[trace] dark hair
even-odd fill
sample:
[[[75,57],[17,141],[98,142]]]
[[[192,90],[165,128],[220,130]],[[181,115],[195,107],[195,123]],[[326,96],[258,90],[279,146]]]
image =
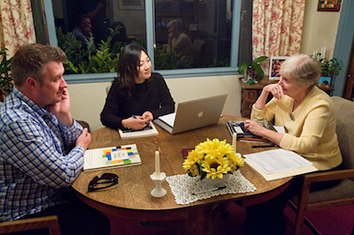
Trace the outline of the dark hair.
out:
[[[118,90],[122,93],[124,97],[129,98],[131,97],[131,92],[135,85],[135,78],[138,77],[138,67],[140,66],[140,62],[141,52],[145,52],[147,56],[148,55],[147,51],[139,45],[133,43],[125,46],[120,53],[118,62],[117,67],[117,76],[114,80],[114,82],[118,83]]]
[[[26,44],[20,47],[16,52],[12,59],[11,65],[11,69],[14,83],[17,87],[22,87],[28,77],[32,77],[42,84],[44,75],[46,71],[46,64],[53,61],[58,62],[63,62],[66,60],[66,56],[64,52],[58,47],[50,45],[45,45],[33,43],[34,44]]]
[[[90,17],[88,15],[84,14],[80,14],[76,16],[75,21],[75,26],[80,27],[83,22],[85,22],[86,19],[90,19]]]
[[[119,34],[113,36],[111,43],[111,45],[113,45],[117,42],[121,42],[123,43],[128,42],[128,39],[126,29],[123,23],[119,21],[115,22],[111,25],[111,27],[114,31],[117,27],[119,27]]]

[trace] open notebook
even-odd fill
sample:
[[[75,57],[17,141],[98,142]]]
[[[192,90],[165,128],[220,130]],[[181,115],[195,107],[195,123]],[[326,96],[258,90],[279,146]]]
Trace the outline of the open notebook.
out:
[[[199,128],[215,124],[218,122],[226,100],[227,94],[220,95],[208,97],[185,101],[178,103],[175,113],[170,114],[162,116],[155,120],[154,119],[154,123],[158,125],[165,130],[171,134],[175,134]]]

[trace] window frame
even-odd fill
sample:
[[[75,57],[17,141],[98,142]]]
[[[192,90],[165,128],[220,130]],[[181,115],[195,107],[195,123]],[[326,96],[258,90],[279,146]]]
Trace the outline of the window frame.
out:
[[[231,55],[230,62],[230,67],[197,68],[187,69],[161,70],[155,70],[154,67],[154,24],[154,4],[152,0],[145,0],[146,29],[147,47],[148,54],[151,55],[152,65],[152,71],[160,73],[165,79],[171,78],[216,76],[225,75],[234,75],[238,74],[238,69],[237,65],[238,63],[239,41],[241,4],[242,0],[234,0],[233,3],[232,30],[231,47],[230,51]],[[71,84],[105,82],[111,82],[116,73],[92,73],[88,74],[77,74],[63,75],[68,84]],[[50,1],[44,1],[44,6],[47,19],[49,42],[52,45],[57,46],[58,42],[56,34],[52,2]]]

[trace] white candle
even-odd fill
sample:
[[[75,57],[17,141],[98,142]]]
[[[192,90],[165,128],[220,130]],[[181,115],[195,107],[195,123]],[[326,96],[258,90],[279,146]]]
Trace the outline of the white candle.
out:
[[[324,46],[323,58],[325,58],[326,50],[326,46]]]
[[[155,151],[155,175],[158,176],[160,175],[160,162],[159,155],[159,151]]]
[[[232,142],[232,144],[234,148],[235,154],[237,151],[236,150],[236,146],[237,134],[235,133],[233,133]]]
[[[321,47],[321,58],[323,58],[323,47]]]

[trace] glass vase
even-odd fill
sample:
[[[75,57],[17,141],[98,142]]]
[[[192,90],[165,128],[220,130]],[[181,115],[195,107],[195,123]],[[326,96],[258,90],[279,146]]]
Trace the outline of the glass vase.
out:
[[[204,178],[203,181],[208,185],[212,187],[218,188],[216,187],[224,186],[227,182],[229,179],[231,174],[224,174],[223,177],[223,179],[221,179],[217,177],[215,179],[209,178]]]

